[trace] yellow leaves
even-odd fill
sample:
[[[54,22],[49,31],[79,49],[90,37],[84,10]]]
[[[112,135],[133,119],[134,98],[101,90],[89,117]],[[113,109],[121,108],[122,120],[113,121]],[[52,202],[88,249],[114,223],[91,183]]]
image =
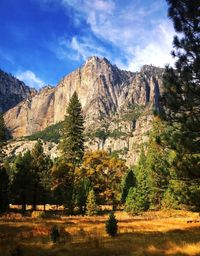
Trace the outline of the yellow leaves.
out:
[[[116,197],[119,192],[118,189],[121,182],[122,177],[126,171],[128,169],[127,168],[124,161],[115,157],[111,157],[108,152],[102,150],[98,150],[93,152],[91,151],[86,152],[84,156],[82,165],[80,168],[80,175],[84,177],[84,176],[88,178],[95,189],[96,191],[97,189],[100,196],[101,197],[102,197],[107,201],[111,199],[111,195],[115,195]]]

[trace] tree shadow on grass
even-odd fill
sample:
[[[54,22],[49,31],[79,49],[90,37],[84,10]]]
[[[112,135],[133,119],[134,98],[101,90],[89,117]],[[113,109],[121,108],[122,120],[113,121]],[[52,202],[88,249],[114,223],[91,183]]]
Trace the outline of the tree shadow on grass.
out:
[[[44,242],[39,236],[37,241],[31,240],[17,241],[19,242],[23,252],[22,256],[80,256],[135,256],[133,255],[142,256],[165,255],[188,256],[192,254],[187,249],[181,250],[186,245],[191,245],[198,246],[195,244],[200,243],[200,227],[189,227],[185,229],[177,229],[164,232],[155,231],[135,232],[135,231],[118,234],[115,238],[105,237],[99,235],[92,237],[89,235],[80,242],[74,237],[73,241],[68,241],[63,244],[59,243],[53,246],[47,236]],[[0,225],[0,233],[6,230],[6,234],[12,239],[17,233],[30,232],[32,228],[24,225],[19,227],[6,225]]]

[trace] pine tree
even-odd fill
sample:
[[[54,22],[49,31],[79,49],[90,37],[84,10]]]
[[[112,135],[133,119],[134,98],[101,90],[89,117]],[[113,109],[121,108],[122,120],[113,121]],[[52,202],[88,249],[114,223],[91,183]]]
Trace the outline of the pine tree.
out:
[[[40,177],[41,195],[41,200],[43,204],[44,208],[44,212],[46,210],[46,206],[47,200],[50,200],[51,198],[51,183],[52,185],[51,169],[53,164],[52,161],[49,156],[44,154],[43,159],[44,161],[42,162],[43,166],[39,175]]]
[[[4,121],[3,114],[0,114],[0,212],[4,212],[8,209],[9,203],[8,199],[9,181],[9,177],[7,172],[3,165],[3,164],[5,160],[5,155],[4,148],[6,141],[6,127]]]
[[[43,144],[41,140],[38,140],[31,152],[32,158],[33,158],[32,163],[31,173],[32,177],[32,206],[33,210],[36,210],[36,206],[39,201],[39,199],[41,199],[42,194],[44,191],[41,182],[42,178],[41,177],[44,179],[43,175],[46,170],[46,165],[44,152],[43,148]]]
[[[116,236],[117,234],[118,228],[117,221],[114,214],[115,213],[111,213],[109,216],[109,217],[105,224],[107,234],[111,236],[112,237]]]
[[[173,0],[167,0],[169,6],[168,13],[169,18],[172,20],[176,31],[181,34],[180,38],[177,36],[174,37],[174,48],[172,54],[176,59],[176,71],[171,68],[167,68],[164,78],[165,93],[164,97],[166,106],[169,112],[167,110],[167,118],[172,121],[180,123],[187,133],[192,139],[192,142],[195,150],[199,144],[200,140],[198,133],[199,133],[200,111],[199,107],[200,101],[199,97],[200,93],[200,39],[199,35],[200,31],[200,15],[199,11],[200,5],[199,1],[193,0],[190,1],[186,0],[177,1]]]
[[[144,148],[142,147],[139,160],[137,165],[135,169],[136,183],[136,187],[134,187],[130,188],[128,194],[126,198],[125,209],[128,213],[133,214],[138,214],[149,209],[150,205],[150,200],[149,196],[150,192],[149,182],[148,178],[149,178],[147,171],[146,161],[146,157],[144,152]]]
[[[149,200],[147,196],[147,192],[146,192],[144,187],[139,187],[139,186],[135,188],[130,188],[127,198],[126,197],[125,210],[126,212],[132,215],[136,215],[141,213],[149,209]]]
[[[96,199],[95,194],[93,189],[91,190],[90,191],[88,195],[86,206],[86,212],[88,216],[92,216],[97,214],[97,210]]]
[[[200,107],[200,39],[199,35],[200,31],[200,26],[199,11],[200,5],[199,1],[193,0],[190,1],[186,0],[179,1],[173,0],[167,0],[169,8],[168,13],[169,18],[173,21],[174,27],[178,34],[174,38],[174,49],[171,54],[176,58],[175,69],[167,66],[164,76],[164,94],[162,98],[163,108],[162,118],[167,121],[168,127],[165,134],[166,146],[172,150],[175,155],[171,164],[171,179],[163,200],[163,205],[173,205],[173,200],[175,208],[177,204],[183,204],[192,205],[198,207],[199,203],[197,198],[199,193],[200,175]]]
[[[124,177],[122,181],[122,189],[121,202],[124,203],[125,203],[127,195],[128,195],[129,190],[131,187],[135,187],[136,185],[136,179],[132,170],[129,170],[125,176]]]
[[[170,150],[162,146],[160,142],[164,133],[166,128],[165,123],[161,121],[160,117],[156,116],[153,121],[153,127],[149,135],[149,142],[148,142],[145,165],[146,165],[146,170],[148,177],[148,182],[150,190],[149,192],[149,196],[151,208],[160,208],[163,195],[167,189],[170,177]]]
[[[9,205],[9,201],[8,197],[9,189],[9,177],[5,168],[3,167],[1,167],[0,170],[0,213],[5,212],[7,209],[8,211]]]
[[[173,162],[173,168],[176,173],[176,179],[180,180],[181,183],[185,181],[185,186],[190,186],[194,187],[198,190],[200,179],[200,106],[200,35],[200,14],[199,10],[200,6],[200,2],[195,0],[182,0],[178,1],[172,0],[167,0],[169,6],[168,15],[173,22],[176,32],[180,34],[180,38],[178,35],[174,37],[174,50],[172,54],[176,59],[175,65],[176,69],[167,67],[164,77],[164,94],[162,98],[164,107],[163,118],[167,121],[170,126],[166,140],[168,144],[167,146],[174,150],[176,156]],[[190,203],[191,199],[187,201]]]
[[[30,151],[28,151],[22,156],[20,153],[16,158],[14,164],[15,173],[13,179],[11,187],[12,197],[14,201],[14,203],[21,204],[22,206],[22,212],[25,213],[26,211],[26,205],[31,201],[32,181],[32,156]]]
[[[84,139],[83,135],[84,127],[84,120],[83,118],[81,105],[79,101],[78,96],[76,92],[75,91],[71,98],[67,109],[67,115],[65,116],[64,125],[61,143],[60,142],[60,147],[62,151],[62,158],[68,163],[70,163],[76,166],[80,164],[82,160],[84,152]]]

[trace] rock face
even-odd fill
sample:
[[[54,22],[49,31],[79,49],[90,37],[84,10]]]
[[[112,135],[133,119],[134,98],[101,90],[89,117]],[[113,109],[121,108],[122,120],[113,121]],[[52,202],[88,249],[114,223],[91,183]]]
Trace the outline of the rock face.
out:
[[[0,112],[4,112],[3,113],[14,107],[20,102],[25,99],[30,97],[33,96],[36,92],[35,90],[30,88],[24,84],[24,83],[13,76],[4,72],[1,69],[0,72]]]
[[[152,66],[144,66],[140,72],[133,73],[121,70],[114,66],[105,58],[90,57],[83,66],[65,77],[55,88],[46,88],[42,90],[34,96],[23,101],[13,108],[7,111],[4,116],[7,127],[11,132],[14,138],[32,134],[60,121],[64,119],[66,108],[73,93],[76,90],[83,108],[86,121],[86,126],[90,126],[96,123],[100,118],[109,117],[122,112],[126,109],[135,104],[153,107],[159,110],[159,95],[162,88],[161,81],[163,70]]]

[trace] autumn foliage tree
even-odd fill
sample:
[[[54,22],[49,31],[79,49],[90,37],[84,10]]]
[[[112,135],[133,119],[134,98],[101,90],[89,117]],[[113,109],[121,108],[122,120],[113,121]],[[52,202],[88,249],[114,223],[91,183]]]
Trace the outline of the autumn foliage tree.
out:
[[[90,151],[85,153],[83,160],[82,166],[77,174],[81,177],[86,177],[89,179],[91,186],[94,190],[96,195],[98,204],[102,203],[111,204],[115,207],[120,201],[120,187],[122,178],[124,174],[127,170],[127,168],[124,161],[116,157],[111,157],[108,152],[101,150],[92,152]]]

